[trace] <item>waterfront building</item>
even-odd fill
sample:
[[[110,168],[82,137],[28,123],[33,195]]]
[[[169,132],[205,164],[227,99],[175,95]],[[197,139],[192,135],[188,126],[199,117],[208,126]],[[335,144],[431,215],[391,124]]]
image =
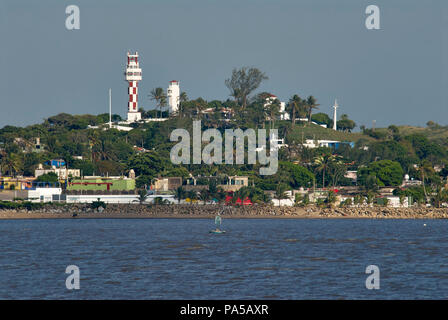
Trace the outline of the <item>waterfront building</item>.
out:
[[[229,176],[227,179],[227,183],[225,184],[218,185],[218,187],[222,188],[224,191],[229,192],[233,192],[237,191],[243,187],[248,186],[249,184],[249,178],[246,176]]]
[[[127,178],[118,178],[118,179],[110,177],[104,178],[98,177],[94,177],[94,178],[74,179],[68,183],[67,188],[68,191],[131,191],[135,190],[135,179]]]
[[[151,190],[158,191],[165,191],[174,190],[181,186],[182,186],[183,181],[182,177],[166,177],[164,178],[156,178],[151,186]]]

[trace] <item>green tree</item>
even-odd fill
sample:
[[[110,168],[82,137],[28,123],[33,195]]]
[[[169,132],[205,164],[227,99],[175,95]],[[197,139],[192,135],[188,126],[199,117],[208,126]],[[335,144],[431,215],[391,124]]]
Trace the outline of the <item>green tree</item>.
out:
[[[59,181],[58,175],[57,174],[53,172],[49,172],[49,173],[44,174],[36,178],[35,182],[41,182],[54,183]]]
[[[193,200],[197,200],[198,198],[198,192],[195,190],[189,190],[191,191],[187,191],[187,198],[188,198],[191,200],[190,204],[194,203],[193,202]]]
[[[288,197],[286,193],[287,187],[287,186],[283,184],[279,184],[276,188],[274,198],[278,200],[279,207],[280,205],[280,201],[283,199],[288,199]]]
[[[181,92],[179,98],[179,106],[178,115],[181,119],[183,116],[184,104],[188,101],[188,97],[186,92]]]
[[[381,160],[379,161],[375,161],[370,163],[367,167],[363,167],[358,170],[358,181],[360,185],[365,185],[365,180],[370,176],[375,176],[377,180],[377,186],[396,186],[401,185],[403,178],[404,173],[399,162],[388,160]]]
[[[145,189],[140,189],[138,192],[138,198],[139,202],[141,205],[147,200],[148,196],[147,190]]]
[[[341,130],[345,132],[350,132],[356,127],[356,123],[348,118],[348,115],[344,114],[340,116],[342,117],[341,118],[338,122],[337,120],[337,126],[338,130]]]
[[[317,101],[315,97],[313,96],[309,96],[306,101],[305,105],[304,106],[307,111],[308,117],[308,123],[311,123],[311,121],[313,109],[318,109],[318,106],[321,104],[317,104]]]
[[[328,193],[326,200],[325,200],[327,204],[331,207],[336,201],[337,200],[335,192],[332,190],[331,189]]]
[[[314,164],[317,171],[322,173],[322,187],[325,188],[325,176],[326,174],[334,163],[338,161],[336,157],[336,156],[329,154],[324,154],[320,156],[319,156],[314,159]]]
[[[186,193],[182,186],[179,186],[175,191],[175,195],[174,193],[175,199],[179,200],[178,201],[178,204],[180,204],[180,201],[184,199],[185,199]]]
[[[159,87],[154,89],[150,92],[150,99],[156,101],[157,106],[160,108],[160,118],[162,118],[162,108],[164,108],[166,106],[167,100],[166,94],[162,88]]]
[[[243,67],[239,69],[233,69],[231,78],[225,80],[225,84],[230,91],[230,95],[234,97],[236,101],[240,104],[243,110],[244,110],[247,104],[248,97],[253,91],[257,89],[263,80],[267,80],[268,78],[265,74],[258,69],[254,68]]]
[[[312,121],[313,121],[319,124],[323,124],[327,125],[328,129],[332,127],[332,119],[325,113],[320,112],[312,115]]]
[[[11,176],[15,176],[23,171],[23,160],[21,155],[17,153],[7,153],[3,151],[0,155],[1,155],[0,164],[0,170],[3,174],[7,174]]]
[[[208,191],[210,190],[204,189],[200,191],[199,196],[200,200],[202,200],[204,205],[210,200],[211,196],[210,192]]]
[[[280,101],[277,99],[273,100],[275,101],[269,102],[266,107],[267,113],[269,114],[269,118],[271,125],[271,129],[274,129],[275,127],[275,120],[278,115],[279,115],[280,107]]]
[[[298,115],[300,116],[303,112],[306,101],[302,100],[299,95],[294,95],[290,100],[288,104],[288,109],[290,112],[292,125],[295,126],[296,118],[297,114]]]
[[[434,169],[429,161],[425,160],[426,161],[422,161],[418,167],[418,171],[420,175],[422,183],[423,189],[425,195],[425,199],[428,197],[425,183],[428,178],[435,175]]]

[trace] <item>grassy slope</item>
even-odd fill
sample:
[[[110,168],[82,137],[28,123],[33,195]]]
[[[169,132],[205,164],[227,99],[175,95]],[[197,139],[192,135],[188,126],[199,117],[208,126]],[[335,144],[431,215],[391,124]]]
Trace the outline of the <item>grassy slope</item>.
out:
[[[325,128],[315,125],[310,125],[304,126],[298,124],[289,136],[297,141],[302,141],[302,132],[303,134],[303,139],[319,139],[345,141],[358,141],[361,139],[372,141],[376,140],[360,132],[352,133],[343,132]],[[400,134],[403,136],[414,134],[421,134],[425,136],[430,140],[448,140],[448,127],[431,128],[410,126],[399,126]],[[377,128],[376,131],[387,131],[387,128]]]
[[[337,131],[312,124],[306,126],[300,125],[296,125],[295,129],[291,132],[290,137],[297,141],[301,141],[303,135],[303,140],[307,139],[326,140],[349,141],[355,142],[361,139],[372,140],[372,138],[362,134],[363,133],[352,133]]]

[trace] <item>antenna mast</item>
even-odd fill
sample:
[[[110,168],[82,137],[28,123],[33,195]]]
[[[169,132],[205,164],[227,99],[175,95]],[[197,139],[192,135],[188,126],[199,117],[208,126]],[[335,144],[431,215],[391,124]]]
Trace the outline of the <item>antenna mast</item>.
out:
[[[109,128],[112,128],[112,116],[111,109],[112,111],[111,100],[111,88],[109,88]]]

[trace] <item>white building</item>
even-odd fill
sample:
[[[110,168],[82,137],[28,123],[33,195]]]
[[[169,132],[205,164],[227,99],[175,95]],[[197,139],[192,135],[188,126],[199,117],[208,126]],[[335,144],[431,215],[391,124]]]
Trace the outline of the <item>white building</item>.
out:
[[[52,202],[56,200],[54,199],[60,199],[60,195],[62,194],[62,189],[59,187],[37,187],[33,190],[29,190],[28,193],[28,199],[32,202]]]
[[[68,169],[65,167],[57,168],[54,166],[50,169],[44,169],[41,163],[39,166],[35,171],[35,176],[36,178],[42,175],[49,173],[54,173],[58,176],[59,180],[65,180],[69,178],[70,177],[79,177],[81,176],[80,171],[80,169]]]
[[[327,140],[320,140],[306,139],[304,144],[303,145],[304,147],[309,148],[328,147],[329,147],[329,145],[336,143],[340,142],[339,141]]]
[[[329,140],[320,140],[306,139],[304,144],[303,142],[303,147],[309,148],[328,147],[337,149],[342,145],[346,145],[352,148],[356,145],[355,144],[354,142],[341,141]]]
[[[117,203],[126,204],[136,204],[140,203],[138,195],[117,195],[104,194],[100,195],[66,195],[66,203],[91,203],[97,201],[101,201],[107,203],[112,203],[119,204]],[[174,195],[148,195],[144,203],[148,204],[154,202],[155,198],[161,198],[170,202],[171,203],[177,203],[177,201],[174,197]]]
[[[279,119],[282,120],[290,120],[290,116],[288,112],[286,110],[286,103],[284,102],[280,102],[279,115]],[[264,105],[265,108],[271,104],[276,100],[278,100],[278,97],[272,94],[270,96],[266,98],[266,102]]]
[[[278,138],[272,131],[269,136],[270,152],[277,150],[278,151],[279,149],[284,147],[288,147],[288,144],[286,144],[284,138],[282,139]],[[266,149],[266,145],[262,145],[261,147],[258,147],[254,150],[257,152],[261,152]],[[273,143],[276,143],[276,147],[274,147]]]
[[[169,109],[169,113],[171,114],[177,112],[179,108],[180,100],[180,90],[179,81],[175,80],[173,80],[169,82],[171,83],[167,89],[167,94]]]
[[[271,202],[274,206],[290,206],[288,207],[294,206],[295,202],[294,200],[293,193],[291,190],[287,190],[289,191],[285,191],[285,193],[287,197],[286,199],[275,199],[275,196],[272,197]]]
[[[125,75],[125,78],[129,85],[128,90],[129,97],[128,104],[127,122],[133,122],[141,120],[141,114],[138,110],[138,81],[142,80],[142,70],[139,66],[138,56],[139,58],[138,51],[134,54],[130,54],[130,52],[127,52],[127,63]]]

